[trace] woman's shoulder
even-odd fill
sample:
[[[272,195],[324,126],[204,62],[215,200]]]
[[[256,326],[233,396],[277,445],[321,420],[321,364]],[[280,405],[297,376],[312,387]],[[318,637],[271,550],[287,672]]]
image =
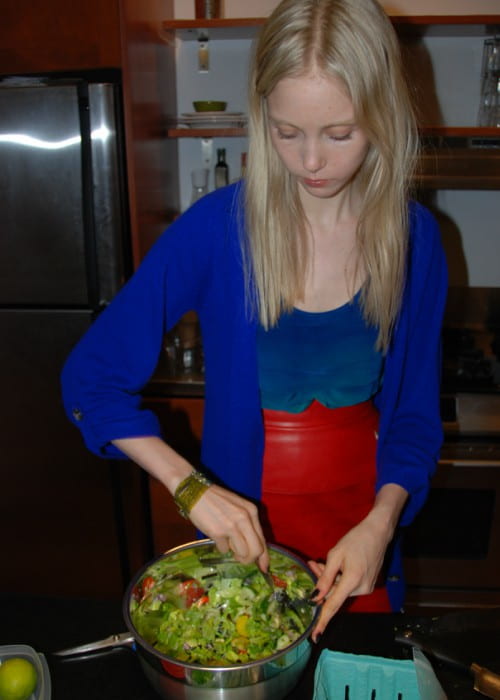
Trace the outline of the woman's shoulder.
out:
[[[241,208],[243,200],[243,181],[238,181],[227,186],[216,189],[206,195],[190,206],[186,213],[190,213],[194,215],[203,214],[210,211],[215,215],[219,214],[226,215],[239,210]]]
[[[241,184],[237,182],[228,186],[212,191],[192,204],[168,225],[153,247],[157,249],[165,247],[183,248],[196,246],[197,249],[202,249],[208,245],[212,245],[214,241],[223,239],[220,233],[237,230],[236,223],[241,220],[242,205]]]
[[[433,232],[437,232],[439,227],[435,216],[426,206],[415,200],[410,200],[409,205],[409,213],[410,233],[430,231]]]
[[[430,270],[444,280],[447,278],[447,264],[438,221],[433,213],[426,207],[417,201],[411,201],[409,209],[410,236],[409,241],[409,266],[413,271],[412,278],[426,277]]]
[[[241,182],[237,182],[230,185],[212,191],[192,204],[170,224],[166,231],[167,237],[175,238],[177,235],[204,238],[211,237],[212,233],[218,238],[221,232],[231,230],[236,227],[237,223],[242,220],[243,205],[242,188]]]
[[[410,247],[414,252],[419,251],[426,250],[430,252],[432,250],[436,251],[441,249],[441,235],[438,222],[434,214],[426,207],[419,202],[412,200],[409,204],[409,225]]]

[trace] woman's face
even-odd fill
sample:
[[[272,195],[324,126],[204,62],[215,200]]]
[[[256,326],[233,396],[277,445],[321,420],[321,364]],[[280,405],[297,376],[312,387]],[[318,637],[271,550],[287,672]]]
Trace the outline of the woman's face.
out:
[[[341,81],[315,71],[303,76],[282,79],[268,96],[268,118],[272,142],[276,152],[286,168],[305,192],[314,197],[326,199],[334,196],[349,187],[366,157],[370,144],[363,130],[356,125],[353,106]]]

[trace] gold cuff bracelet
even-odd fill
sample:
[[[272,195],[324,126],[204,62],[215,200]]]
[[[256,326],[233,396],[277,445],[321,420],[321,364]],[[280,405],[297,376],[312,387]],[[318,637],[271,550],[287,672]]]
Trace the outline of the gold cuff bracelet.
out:
[[[191,511],[194,506],[205,492],[213,483],[197,470],[193,470],[177,487],[174,494],[174,500],[178,508],[180,513],[184,518],[188,518]]]

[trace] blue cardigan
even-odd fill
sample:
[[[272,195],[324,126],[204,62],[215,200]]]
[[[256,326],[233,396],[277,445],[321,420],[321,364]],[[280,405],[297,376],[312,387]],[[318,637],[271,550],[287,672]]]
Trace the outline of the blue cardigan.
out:
[[[201,458],[205,466],[231,489],[255,500],[260,496],[263,443],[263,434],[257,370],[256,321],[249,319],[245,303],[240,241],[241,211],[238,207],[240,185],[234,185],[217,190],[196,203],[169,227],[148,253],[140,267],[72,351],[62,372],[63,402],[70,419],[78,426],[89,449],[101,456],[124,457],[109,441],[113,439],[162,434],[156,415],[141,407],[141,391],[156,368],[164,334],[189,310],[197,311],[202,331],[205,362],[205,408]],[[408,270],[402,307],[386,359],[382,388],[375,398],[380,417],[377,463],[377,489],[387,483],[398,483],[410,493],[400,524],[409,524],[425,501],[442,442],[442,430],[439,409],[440,366],[440,333],[447,288],[446,266],[437,225],[430,213],[419,204],[410,204],[411,231]],[[388,572],[396,590],[390,597],[396,610],[402,603],[401,563],[397,551]]]

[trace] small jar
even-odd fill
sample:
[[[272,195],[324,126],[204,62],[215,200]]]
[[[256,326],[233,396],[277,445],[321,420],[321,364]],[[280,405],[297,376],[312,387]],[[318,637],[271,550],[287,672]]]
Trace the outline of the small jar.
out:
[[[220,16],[220,0],[195,0],[195,14],[196,18],[200,18],[211,19],[216,18]]]

